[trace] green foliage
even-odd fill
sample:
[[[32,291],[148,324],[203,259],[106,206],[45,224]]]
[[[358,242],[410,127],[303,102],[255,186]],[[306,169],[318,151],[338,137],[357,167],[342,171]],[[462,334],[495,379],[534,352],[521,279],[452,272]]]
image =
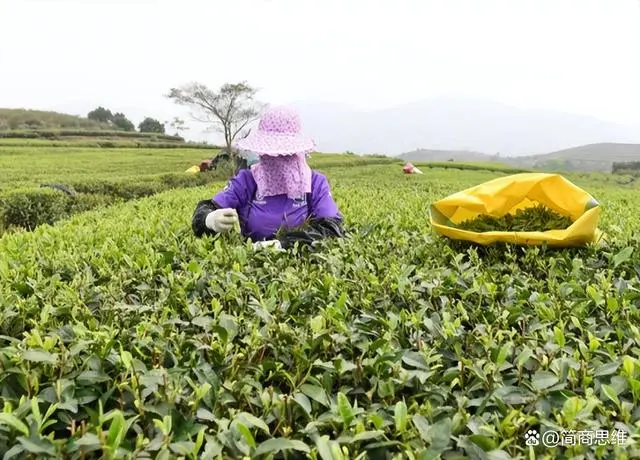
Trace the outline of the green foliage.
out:
[[[640,171],[640,162],[635,162],[613,162],[612,167],[612,173],[617,174],[628,174],[637,175]]]
[[[536,161],[534,165],[534,169],[543,171],[568,172],[609,172],[612,166],[612,162],[606,155],[599,158],[558,158]]]
[[[112,205],[123,201],[116,195],[107,195],[95,194],[81,193],[72,198],[68,199],[67,207],[69,216],[80,213]]]
[[[53,140],[75,138],[126,139],[138,139],[146,141],[150,141],[153,136],[149,133],[144,133],[108,130],[97,131],[83,130],[33,130],[31,131],[0,131],[0,138],[5,139],[48,139]],[[176,136],[163,135],[153,134],[157,140],[167,141],[184,142],[183,138]]]
[[[105,150],[87,149],[22,149],[0,150],[0,166],[11,179],[3,181],[4,193],[0,195],[0,229],[24,228],[31,229],[43,224],[51,224],[75,214],[114,203],[147,197],[170,189],[196,187],[230,179],[235,170],[230,162],[223,163],[213,171],[194,175],[182,172],[189,166],[202,161],[202,153],[187,150],[172,152],[153,150],[124,151],[105,147]],[[367,164],[390,163],[389,159],[359,157],[347,158],[341,155],[331,155],[317,154],[311,161],[312,165],[330,168],[337,168]],[[55,182],[70,186],[80,194],[76,197],[69,197],[60,192],[54,193],[40,189],[27,189],[29,185],[35,186]]]
[[[211,150],[202,151],[195,149],[135,149],[57,148],[40,147],[36,148],[24,147],[0,147],[0,169],[5,175],[0,184],[0,190],[7,191],[17,188],[38,187],[42,184],[52,182],[64,183],[103,180],[114,182],[125,180],[138,180],[142,178],[167,173],[190,176],[183,171],[216,153]]]
[[[51,224],[58,220],[67,216],[68,212],[67,204],[69,199],[67,195],[55,190],[45,189],[35,190],[15,191],[4,195],[0,195],[0,228],[23,227],[30,230],[39,225],[46,224]]]
[[[501,217],[496,217],[485,215],[481,215],[475,218],[464,221],[458,225],[459,228],[475,232],[489,232],[493,231],[514,232],[543,232],[551,230],[566,229],[573,223],[569,217],[560,215],[539,203],[525,209],[520,209],[513,213],[509,213]]]
[[[141,140],[124,140],[120,139],[108,140],[97,139],[88,137],[80,137],[78,138],[65,138],[65,140],[57,140],[35,139],[24,140],[20,139],[4,139],[0,138],[0,147],[9,147],[13,146],[28,147],[56,147],[93,148],[113,148],[122,149],[126,148],[153,149],[210,149],[218,150],[220,147],[203,143],[189,142],[177,141],[179,142],[162,142]],[[202,155],[210,155],[206,153]]]
[[[119,112],[113,113],[109,110],[102,107],[98,107],[87,114],[88,119],[108,124],[116,129],[126,131],[135,131],[135,126],[124,114]]]
[[[579,445],[553,448],[525,446],[524,435],[528,430],[623,430],[640,436],[640,384],[638,287],[640,191],[590,183],[589,189],[603,204],[603,230],[617,240],[604,248],[557,250],[510,247],[483,249],[454,244],[427,231],[427,204],[497,175],[486,171],[455,172],[434,169],[422,176],[403,176],[396,164],[327,168],[335,198],[347,220],[350,239],[322,241],[312,254],[255,252],[235,235],[198,239],[191,234],[190,221],[195,203],[223,187],[223,181],[204,188],[174,191],[78,216],[70,221],[28,233],[3,235],[0,242],[0,357],[3,410],[0,416],[0,451],[36,458],[299,458],[334,459],[377,458],[638,458],[639,452],[629,434],[629,445]]]
[[[93,130],[110,129],[108,124],[89,119],[71,115],[54,112],[22,109],[0,109],[0,130],[4,131],[9,130],[42,129],[46,130],[79,129]]]
[[[139,124],[138,128],[141,133],[154,133],[165,134],[165,126],[157,120],[149,117],[147,117]]]
[[[115,181],[126,179],[137,180],[142,177],[168,173],[183,174],[186,169],[216,155],[217,149],[200,150],[189,148],[164,149],[152,148],[123,149],[115,148],[98,149],[94,148],[0,147],[0,169],[4,175],[0,185],[0,192],[30,186],[39,187],[41,183],[52,182],[68,183],[88,179]],[[310,164],[314,167],[345,167],[372,164],[391,164],[399,162],[391,158],[378,158],[324,154],[312,154]]]
[[[99,107],[88,113],[87,118],[113,127],[116,129],[126,131],[135,131],[135,127],[131,121],[122,113],[117,112],[113,113],[109,110],[103,107]]]
[[[71,215],[120,202],[147,197],[168,190],[178,188],[195,187],[229,178],[223,172],[215,171],[197,175],[175,174],[167,174],[142,178],[115,181],[97,180],[72,181],[67,184],[79,194],[75,196],[71,196],[61,191],[46,188],[34,190],[30,189],[13,191],[0,195],[0,229],[22,228],[32,230],[42,224],[52,224]]]
[[[113,120],[114,116],[111,111],[106,109],[102,107],[99,107],[88,113],[87,118],[91,120],[97,121],[101,123],[109,123]]]
[[[529,170],[509,167],[509,166],[498,163],[489,162],[481,163],[483,162],[473,163],[460,163],[452,161],[447,162],[424,162],[411,163],[420,168],[426,167],[427,168],[455,169],[460,170],[475,170],[480,171],[480,170],[500,172],[514,174],[526,172],[530,172]]]
[[[122,113],[115,113],[111,121],[115,128],[120,129],[124,131],[135,131],[135,127],[133,123]]]

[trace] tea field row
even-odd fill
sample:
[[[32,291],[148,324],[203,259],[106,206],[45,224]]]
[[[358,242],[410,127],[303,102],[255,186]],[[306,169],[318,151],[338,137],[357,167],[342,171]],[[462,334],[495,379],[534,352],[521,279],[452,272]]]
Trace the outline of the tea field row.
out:
[[[73,181],[96,180],[119,180],[171,173],[185,174],[187,169],[218,154],[217,150],[178,148],[174,149],[116,148],[72,148],[11,146],[0,147],[0,170],[2,174],[0,181],[0,191],[28,187],[36,187],[45,182],[67,183]],[[309,162],[315,167],[342,166],[382,163],[398,163],[395,159],[326,154],[314,154]]]
[[[0,237],[0,393],[5,406],[0,418],[0,450],[46,458],[91,458],[105,452],[107,458],[285,458],[349,459],[362,458],[573,458],[591,452],[586,458],[636,458],[640,452],[627,445],[527,447],[524,436],[530,429],[623,430],[629,442],[640,434],[640,294],[638,234],[640,191],[613,187],[596,178],[583,177],[579,182],[603,204],[602,227],[612,240],[607,247],[551,251],[543,248],[476,248],[438,238],[429,228],[428,205],[448,194],[498,176],[498,172],[429,170],[423,175],[403,176],[397,164],[326,168],[334,196],[346,218],[347,238],[322,242],[313,252],[256,252],[236,235],[198,239],[191,234],[190,220],[196,201],[212,196],[224,183],[168,192],[78,215],[55,225]]]

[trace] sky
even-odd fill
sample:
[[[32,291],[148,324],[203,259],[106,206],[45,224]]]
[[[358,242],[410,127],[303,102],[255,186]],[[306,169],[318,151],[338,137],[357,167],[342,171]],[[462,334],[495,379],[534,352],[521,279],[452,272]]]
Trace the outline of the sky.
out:
[[[98,105],[126,113],[136,123],[148,115],[164,121],[174,116],[188,116],[187,112],[162,96],[170,89],[195,80],[216,88],[227,82],[246,81],[260,89],[259,99],[270,104],[295,103],[340,103],[368,111],[451,94],[480,98],[524,108],[541,108],[594,116],[610,122],[640,125],[640,0],[207,0],[0,0],[0,106],[55,110],[84,115]]]

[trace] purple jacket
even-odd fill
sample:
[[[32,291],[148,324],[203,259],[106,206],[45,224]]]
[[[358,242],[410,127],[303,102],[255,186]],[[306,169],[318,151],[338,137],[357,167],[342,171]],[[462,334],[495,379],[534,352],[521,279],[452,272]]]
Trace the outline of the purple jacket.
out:
[[[286,231],[282,242],[284,247],[292,245],[294,241],[308,242],[330,236],[342,236],[342,216],[331,194],[328,182],[324,175],[316,171],[312,171],[312,184],[311,193],[292,200],[284,195],[265,197],[257,196],[257,185],[249,169],[240,171],[231,179],[223,190],[219,192],[210,200],[204,200],[199,203],[194,214],[192,226],[197,236],[214,233],[204,223],[209,212],[222,208],[232,208],[237,210],[242,234],[254,241],[274,238],[277,231],[282,228]],[[307,230],[295,230],[306,222],[309,224]]]

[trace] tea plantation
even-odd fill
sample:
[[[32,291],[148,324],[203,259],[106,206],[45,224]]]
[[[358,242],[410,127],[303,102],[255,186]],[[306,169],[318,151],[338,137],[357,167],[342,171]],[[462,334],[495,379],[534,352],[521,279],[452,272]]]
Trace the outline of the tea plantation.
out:
[[[191,234],[190,220],[196,201],[213,195],[224,183],[174,190],[76,215],[52,225],[0,236],[0,450],[6,458],[155,458],[468,459],[600,458],[627,459],[640,457],[640,247],[640,190],[585,176],[575,179],[603,204],[601,227],[610,237],[603,247],[562,250],[511,247],[479,248],[445,240],[432,234],[428,219],[428,204],[451,193],[507,173],[429,169],[422,175],[404,177],[398,165],[335,163],[315,163],[330,179],[334,196],[347,220],[348,239],[325,241],[312,252],[256,252],[236,235],[198,239]],[[542,439],[548,431],[565,432],[565,446],[528,445],[525,434]]]

